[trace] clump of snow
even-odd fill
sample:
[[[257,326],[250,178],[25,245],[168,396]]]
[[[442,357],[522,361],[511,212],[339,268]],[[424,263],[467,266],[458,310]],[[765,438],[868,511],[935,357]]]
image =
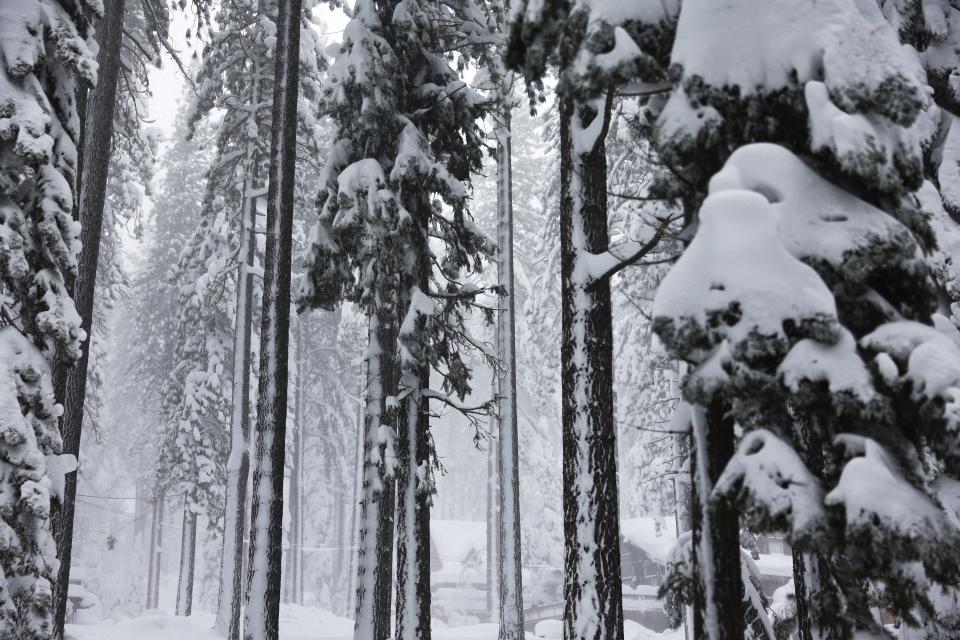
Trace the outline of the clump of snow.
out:
[[[779,366],[778,372],[786,386],[793,391],[797,391],[803,382],[827,381],[831,393],[850,392],[865,402],[874,398],[875,394],[868,372],[856,350],[856,342],[851,334],[844,330],[837,344],[829,345],[809,339],[800,340],[789,352]]]
[[[932,555],[935,550],[956,549],[960,544],[960,531],[948,518],[942,509],[925,493],[908,482],[897,465],[883,447],[873,439],[851,434],[842,434],[836,439],[850,457],[844,466],[836,486],[825,498],[825,505],[841,508],[845,517],[848,538],[852,544],[862,545],[864,551],[872,551],[904,561],[916,560],[935,561]]]
[[[912,121],[921,108],[923,89],[916,79],[912,65],[902,54],[897,35],[883,17],[875,4],[845,0],[783,0],[776,2],[761,0],[686,0],[681,11],[672,56],[673,63],[682,65],[686,77],[698,76],[713,87],[736,87],[742,95],[805,84],[809,80],[822,80],[841,108],[848,112],[862,111],[865,103],[888,102],[889,116],[897,122]]]
[[[790,151],[778,145],[761,143],[741,147],[730,156],[722,171],[711,180],[711,193],[723,189],[748,189],[765,195],[770,202],[770,209],[777,219],[780,239],[786,249],[797,258],[825,262],[844,272],[849,277],[864,278],[855,271],[862,269],[860,256],[870,251],[899,248],[909,256],[919,252],[907,228],[886,213],[824,179]]]
[[[750,357],[753,350],[764,356],[771,350],[785,352],[792,337],[837,338],[836,306],[831,292],[814,270],[791,255],[783,243],[771,200],[743,176],[753,175],[739,167],[740,160],[750,160],[755,152],[771,157],[772,145],[751,145],[740,150],[711,182],[711,192],[702,205],[697,234],[677,263],[666,276],[656,295],[653,310],[658,336],[675,355],[689,359],[726,339],[735,357]],[[788,152],[779,159],[792,158]]]
[[[807,542],[818,537],[825,531],[827,524],[823,501],[824,493],[817,478],[810,472],[791,445],[765,429],[758,429],[745,436],[715,485],[712,499],[731,500],[746,506],[746,521],[758,530],[764,531],[779,530],[786,531],[792,541]]]
[[[897,321],[884,324],[860,340],[862,346],[886,354],[901,365],[900,369],[905,371],[903,377],[912,383],[915,394],[921,394],[929,398],[939,397],[951,399],[954,392],[960,389],[960,347],[944,333],[934,327],[911,321]],[[893,370],[887,370],[885,375],[891,375]]]

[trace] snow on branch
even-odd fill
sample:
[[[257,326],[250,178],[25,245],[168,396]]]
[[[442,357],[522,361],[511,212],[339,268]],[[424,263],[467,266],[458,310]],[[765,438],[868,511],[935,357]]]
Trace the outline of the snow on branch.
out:
[[[952,556],[960,546],[960,530],[928,494],[906,479],[901,468],[886,449],[873,439],[853,434],[840,434],[835,443],[845,451],[846,462],[836,486],[825,498],[826,505],[840,509],[845,516],[847,540],[864,553],[870,554],[881,567],[920,560],[930,576],[942,575],[956,564]]]
[[[781,236],[780,219],[765,191],[747,180],[737,163],[738,154],[762,154],[767,148],[776,149],[793,158],[790,152],[773,145],[747,145],[733,155],[723,170],[710,181],[710,193],[700,209],[698,230],[690,245],[664,279],[656,295],[653,306],[654,330],[674,356],[696,360],[726,338],[735,358],[756,361],[772,354],[783,356],[793,340],[808,337],[832,344],[839,338],[836,305],[831,291],[815,271],[792,255]]]
[[[746,434],[735,455],[731,458],[714,488],[711,499],[732,501],[745,507],[745,518],[752,528],[762,531],[786,531],[791,542],[814,540],[824,532],[827,526],[823,500],[824,492],[817,479],[808,469],[791,445],[764,428]]]
[[[496,399],[491,399],[475,405],[468,405],[461,402],[449,395],[439,391],[431,389],[425,389],[420,393],[423,398],[438,400],[462,413],[466,415],[480,415],[485,416],[489,415],[491,407],[495,404]]]
[[[657,219],[660,223],[655,227],[647,227],[648,236],[628,241],[599,254],[591,254],[581,255],[577,266],[585,270],[585,277],[591,287],[610,278],[621,270],[638,262],[654,250],[666,234],[667,230],[671,224],[683,216],[679,214]]]

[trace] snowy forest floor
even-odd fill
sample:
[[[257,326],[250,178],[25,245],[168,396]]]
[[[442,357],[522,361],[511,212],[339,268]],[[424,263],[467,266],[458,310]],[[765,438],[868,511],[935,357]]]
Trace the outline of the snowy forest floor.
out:
[[[187,617],[179,617],[160,611],[153,611],[136,618],[115,622],[108,621],[97,624],[67,624],[67,637],[76,640],[221,640],[220,636],[213,631],[213,614],[202,613]],[[351,640],[353,635],[353,621],[316,608],[283,604],[280,610],[280,640]],[[434,627],[433,640],[496,640],[498,628],[496,624],[477,624],[463,627]],[[682,630],[660,634],[648,630],[635,623],[627,622],[625,640],[683,640]],[[528,633],[528,640],[537,638]]]
[[[81,612],[80,624],[66,624],[66,640],[222,640],[222,636],[213,631],[214,613],[207,611],[200,611],[189,617],[174,616],[176,580],[174,575],[164,574],[160,584],[159,609],[144,612],[133,618],[101,620],[94,609]],[[280,604],[280,640],[353,640],[354,621],[317,607]],[[448,626],[435,619],[432,631],[433,640],[498,640],[498,624],[485,623],[462,626]],[[625,621],[625,640],[684,640],[683,629],[657,633],[631,621]],[[527,640],[541,640],[541,636],[528,633]]]

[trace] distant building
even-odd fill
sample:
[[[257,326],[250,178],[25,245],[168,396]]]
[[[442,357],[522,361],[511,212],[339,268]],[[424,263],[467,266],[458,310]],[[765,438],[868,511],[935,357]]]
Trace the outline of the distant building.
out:
[[[431,520],[431,587],[434,616],[447,622],[488,621],[486,523],[482,521]],[[655,631],[666,629],[666,616],[657,593],[666,573],[669,555],[677,539],[675,519],[671,518],[640,517],[621,520],[621,565],[624,617]],[[759,557],[755,562],[761,574],[761,588],[768,597],[792,579],[792,549],[781,535],[756,535],[755,540]],[[563,617],[563,602],[551,602],[529,607],[525,613],[528,629],[532,631],[538,621]],[[524,569],[524,581],[535,571],[562,575],[562,567]]]

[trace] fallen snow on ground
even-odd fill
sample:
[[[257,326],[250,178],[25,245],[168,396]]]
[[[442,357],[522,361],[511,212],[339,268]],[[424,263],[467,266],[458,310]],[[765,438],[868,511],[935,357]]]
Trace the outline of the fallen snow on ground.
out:
[[[139,617],[118,622],[105,622],[89,625],[67,624],[67,638],[74,640],[221,640],[220,636],[212,631],[214,619],[212,614],[204,613],[186,617],[178,617],[161,610],[153,610]],[[353,621],[320,609],[283,604],[280,610],[280,640],[352,640],[353,630]],[[498,628],[496,624],[477,624],[463,627],[434,627],[433,640],[496,640]],[[683,630],[659,634],[651,631],[633,622],[627,621],[625,627],[625,640],[682,640]],[[535,636],[528,634],[528,640],[534,640]]]

